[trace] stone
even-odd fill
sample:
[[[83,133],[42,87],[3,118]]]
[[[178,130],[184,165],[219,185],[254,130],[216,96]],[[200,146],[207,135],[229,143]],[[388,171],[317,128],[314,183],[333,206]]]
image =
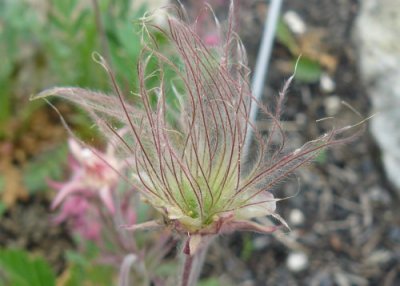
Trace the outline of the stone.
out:
[[[287,263],[286,263],[289,270],[293,272],[299,272],[304,270],[307,269],[309,262],[308,256],[303,252],[299,251],[295,251],[297,252],[291,252],[288,257],[287,259]]]
[[[339,96],[333,95],[328,97],[324,100],[324,105],[326,112],[328,116],[333,116],[337,115],[338,112],[341,107],[341,100]]]
[[[361,79],[371,100],[373,107],[372,113],[377,113],[370,121],[370,130],[381,149],[383,164],[388,178],[397,189],[400,195],[400,47],[399,43],[400,19],[400,6],[397,0],[365,0],[361,2],[361,9],[355,24],[354,35],[355,40],[359,53],[358,63]]]
[[[298,226],[303,224],[305,220],[305,217],[302,211],[298,209],[292,209],[289,215],[289,220],[290,224],[294,226]]]
[[[331,93],[335,90],[336,86],[336,84],[330,75],[326,73],[322,73],[320,79],[320,87],[323,92],[327,93]]]
[[[306,25],[302,18],[294,11],[290,10],[290,11],[285,12],[283,16],[283,19],[286,24],[293,33],[298,34],[300,35],[305,33],[307,29]]]

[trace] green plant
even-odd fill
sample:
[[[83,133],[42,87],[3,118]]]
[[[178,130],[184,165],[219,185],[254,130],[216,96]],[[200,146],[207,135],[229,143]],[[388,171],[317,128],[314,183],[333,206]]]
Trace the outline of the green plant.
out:
[[[103,0],[82,2],[77,0],[62,1],[54,0],[49,0],[39,7],[25,0],[14,1],[1,1],[0,6],[0,53],[4,55],[0,71],[0,84],[2,88],[0,92],[0,139],[9,136],[5,131],[6,125],[17,117],[27,121],[36,105],[43,106],[43,103],[27,104],[28,95],[55,84],[71,85],[104,90],[108,88],[109,82],[92,58],[92,52],[98,52],[104,55],[110,61],[119,83],[127,94],[137,89],[137,80],[135,76],[135,66],[141,50],[139,28],[133,21],[143,16],[146,11],[146,5],[137,10],[131,9],[132,1],[128,0],[117,1]],[[165,42],[161,33],[154,33],[154,37],[161,45]],[[98,9],[94,9],[92,3],[97,3]],[[155,62],[152,67],[156,68]]]
[[[168,15],[166,28],[144,20],[145,27],[149,30],[161,31],[173,47],[174,56],[150,39],[146,39],[137,68],[138,72],[139,90],[136,103],[125,95],[117,81],[110,65],[104,57],[96,54],[95,59],[107,72],[113,84],[114,96],[81,88],[62,87],[50,88],[31,98],[37,99],[55,96],[73,102],[85,109],[106,139],[116,138],[114,143],[116,160],[127,164],[127,176],[123,176],[163,218],[127,227],[131,231],[152,228],[166,228],[175,232],[182,242],[183,261],[181,275],[181,286],[196,285],[208,246],[216,236],[237,231],[252,231],[262,233],[271,233],[279,227],[269,223],[263,224],[258,219],[262,217],[274,217],[285,226],[285,221],[275,212],[278,199],[270,192],[275,186],[305,164],[315,160],[320,151],[332,145],[344,142],[343,135],[351,126],[335,129],[295,149],[288,150],[286,136],[280,120],[286,92],[294,76],[290,78],[277,98],[275,107],[266,106],[254,98],[249,86],[245,52],[241,42],[232,31],[232,25],[228,25],[229,29],[223,32],[225,39],[212,47],[207,46],[198,35],[191,25],[178,17]],[[271,125],[263,135],[250,120],[250,108],[253,104],[257,106]],[[242,149],[249,129],[253,130],[255,154],[250,160],[243,159],[248,155]],[[166,68],[175,72],[182,91],[175,90],[172,81],[164,77]],[[169,98],[175,98],[179,103],[175,121],[168,120],[168,115],[175,113],[176,108]],[[244,256],[251,252],[251,248],[247,246]],[[153,69],[153,62],[156,58],[157,69]],[[114,166],[114,160],[109,160],[109,165]],[[126,132],[120,132],[121,125]]]
[[[0,53],[4,55],[0,70],[0,141],[5,141],[13,145],[17,144],[24,135],[36,112],[47,112],[43,101],[27,104],[28,96],[48,86],[56,84],[81,86],[93,89],[106,90],[109,86],[109,80],[93,60],[92,53],[98,52],[109,58],[118,82],[128,96],[137,90],[138,81],[135,75],[135,66],[141,50],[140,41],[140,27],[133,22],[147,13],[145,5],[135,10],[131,8],[132,0],[113,1],[109,0],[81,1],[75,0],[62,1],[54,0],[44,1],[41,6],[26,0],[0,1]],[[46,142],[54,146],[44,148],[44,152],[37,154],[26,166],[22,166],[24,182],[29,191],[46,190],[45,176],[55,178],[61,174],[66,155],[65,148],[58,142]],[[79,130],[78,133],[86,138],[92,138],[98,135],[91,130],[91,124],[86,114],[76,107],[68,116],[68,121]],[[157,31],[152,36],[161,46],[166,44],[165,37]],[[154,59],[149,67],[154,70],[158,67]],[[173,74],[167,71],[165,76],[172,78]],[[57,160],[45,160],[51,157]],[[158,82],[155,77],[152,82]]]
[[[51,286],[55,285],[55,275],[47,262],[40,257],[30,255],[24,251],[15,249],[4,249],[0,251],[0,285],[3,286],[11,285],[16,286]]]
[[[302,51],[301,46],[299,45],[297,40],[283,20],[279,20],[276,33],[277,41],[287,48],[293,58],[292,63],[293,68],[296,67],[296,80],[306,83],[313,83],[318,81],[322,73],[322,69],[320,63],[313,59],[309,58],[307,54],[303,55],[299,60],[298,58]]]
[[[0,139],[5,137],[5,125],[16,112],[23,114],[26,104],[21,105],[21,89],[17,88],[19,83],[24,65],[28,63],[31,65],[36,66],[40,64],[39,62],[33,62],[29,60],[35,55],[33,48],[35,41],[35,35],[40,34],[41,27],[36,15],[32,10],[25,8],[23,1],[0,1],[0,53],[2,56],[2,62],[0,66],[0,86],[2,87],[0,91]],[[35,81],[30,83],[35,85]]]

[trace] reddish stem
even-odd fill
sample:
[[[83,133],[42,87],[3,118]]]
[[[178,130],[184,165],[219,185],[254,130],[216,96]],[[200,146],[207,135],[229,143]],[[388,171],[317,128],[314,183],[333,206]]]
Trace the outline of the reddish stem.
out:
[[[190,286],[190,279],[193,267],[192,268],[193,264],[194,257],[191,255],[185,255],[185,259],[183,269],[182,277],[181,286]]]

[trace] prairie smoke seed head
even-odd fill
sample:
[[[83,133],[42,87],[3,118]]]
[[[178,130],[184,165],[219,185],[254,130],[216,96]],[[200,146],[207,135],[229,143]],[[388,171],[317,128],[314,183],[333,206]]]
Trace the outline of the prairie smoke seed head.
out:
[[[143,51],[137,66],[139,88],[134,99],[124,96],[116,81],[113,73],[102,57],[96,54],[94,59],[104,67],[111,79],[115,95],[110,95],[79,88],[53,88],[42,92],[33,98],[41,98],[54,95],[64,98],[78,104],[88,112],[106,138],[118,137],[113,145],[120,161],[125,162],[132,175],[128,178],[145,199],[163,215],[167,224],[180,233],[194,235],[208,235],[243,230],[262,232],[275,231],[275,227],[261,225],[251,220],[255,218],[272,215],[279,218],[275,213],[277,199],[269,191],[300,167],[313,160],[321,149],[347,140],[339,137],[346,128],[331,130],[327,135],[306,143],[294,151],[287,150],[285,136],[279,120],[288,83],[279,95],[273,108],[264,105],[252,96],[248,80],[249,72],[243,45],[233,30],[233,16],[229,18],[226,29],[218,34],[224,36],[213,47],[207,46],[197,34],[193,26],[178,18],[168,15],[166,29],[146,21],[144,38],[153,31],[164,34],[172,48],[160,50],[150,35],[143,44]],[[261,133],[249,119],[251,105],[256,105],[269,123],[269,129]],[[244,160],[243,147],[249,127],[255,136],[250,160]],[[112,125],[124,126],[128,131],[120,136]],[[167,80],[163,71],[175,72],[175,78]],[[159,66],[155,70],[154,62]]]

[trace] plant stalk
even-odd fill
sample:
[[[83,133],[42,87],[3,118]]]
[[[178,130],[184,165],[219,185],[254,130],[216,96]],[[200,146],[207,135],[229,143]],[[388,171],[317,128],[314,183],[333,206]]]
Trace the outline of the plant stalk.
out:
[[[181,286],[190,286],[190,280],[193,268],[193,265],[194,255],[186,255],[183,267],[182,279]]]
[[[214,238],[214,236],[207,237],[203,237],[202,245],[193,255],[189,255],[182,253],[184,255],[184,259],[181,280],[181,286],[193,286],[197,285],[205,259],[207,253],[209,248],[209,246]]]

